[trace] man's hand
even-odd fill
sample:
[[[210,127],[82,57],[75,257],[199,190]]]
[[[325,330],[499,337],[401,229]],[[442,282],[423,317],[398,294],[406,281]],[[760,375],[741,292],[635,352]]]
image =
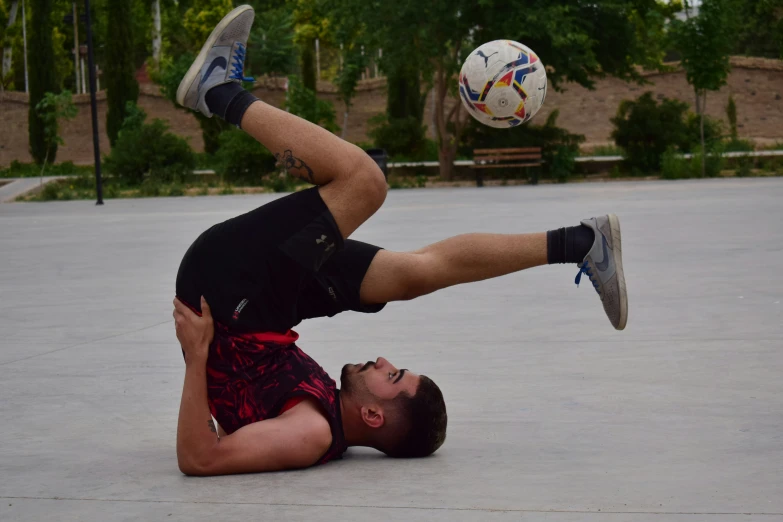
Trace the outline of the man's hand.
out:
[[[175,321],[176,334],[185,355],[186,363],[206,362],[208,355],[209,347],[214,335],[214,327],[210,309],[203,295],[201,301],[202,316],[200,317],[177,298],[174,299],[174,310],[173,314]]]

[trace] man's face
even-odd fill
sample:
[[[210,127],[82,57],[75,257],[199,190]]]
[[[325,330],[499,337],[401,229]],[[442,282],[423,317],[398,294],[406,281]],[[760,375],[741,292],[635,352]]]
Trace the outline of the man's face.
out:
[[[375,361],[368,361],[367,363],[347,364],[343,367],[341,374],[341,387],[343,392],[354,395],[361,394],[364,390],[380,400],[390,400],[396,397],[400,392],[405,391],[411,396],[415,395],[420,380],[419,376],[405,369],[398,369],[381,356]]]

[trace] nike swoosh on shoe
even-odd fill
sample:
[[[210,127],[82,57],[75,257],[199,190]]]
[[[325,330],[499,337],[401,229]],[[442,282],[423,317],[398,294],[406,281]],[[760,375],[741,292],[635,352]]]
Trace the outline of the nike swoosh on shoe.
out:
[[[228,63],[225,57],[221,56],[217,56],[212,62],[206,72],[203,76],[199,84],[200,88],[204,83],[211,75],[214,70],[219,67],[226,71]]]
[[[609,263],[609,258],[607,246],[607,241],[605,235],[601,232],[602,237],[603,255],[603,261],[595,263],[597,269],[602,272],[606,271],[608,267]]]

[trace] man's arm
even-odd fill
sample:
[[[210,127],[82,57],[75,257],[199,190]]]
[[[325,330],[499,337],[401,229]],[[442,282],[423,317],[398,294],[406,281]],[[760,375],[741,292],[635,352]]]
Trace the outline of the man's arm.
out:
[[[201,476],[268,471],[306,467],[315,464],[328,449],[332,440],[330,426],[317,407],[308,402],[280,417],[248,425],[227,436],[219,438],[208,406],[206,367],[208,351],[213,334],[213,325],[209,306],[202,297],[202,317],[198,316],[178,300],[174,301],[177,336],[185,353],[186,369],[177,430],[177,457],[180,470],[185,474]]]

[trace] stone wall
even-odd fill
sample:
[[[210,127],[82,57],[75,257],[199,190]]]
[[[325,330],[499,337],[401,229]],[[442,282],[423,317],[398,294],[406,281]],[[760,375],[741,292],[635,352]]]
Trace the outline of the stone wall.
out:
[[[674,97],[692,104],[694,97],[682,69],[665,73],[649,72],[644,75],[649,85],[636,85],[609,78],[597,81],[595,90],[588,90],[573,84],[566,84],[561,93],[550,89],[544,108],[534,121],[541,122],[554,109],[560,109],[559,125],[587,136],[586,147],[611,143],[611,119],[621,100],[634,98],[649,90],[660,96]],[[783,61],[736,57],[731,59],[733,68],[726,86],[717,93],[710,93],[707,102],[707,114],[725,121],[725,107],[729,93],[733,94],[737,106],[739,134],[763,144],[783,141]],[[5,92],[0,94],[0,166],[6,166],[13,160],[30,161],[27,134],[27,96],[23,93]],[[80,111],[75,119],[63,124],[62,134],[65,144],[59,148],[57,160],[91,164],[93,157],[89,95],[76,95],[74,99]],[[169,122],[174,132],[187,138],[197,151],[203,150],[200,128],[192,115],[176,108],[161,96],[154,85],[142,85],[139,104],[151,118],[161,118]],[[385,111],[385,81],[375,79],[361,83],[350,114],[346,138],[352,142],[367,141],[368,119]],[[276,106],[282,106],[284,91],[281,82],[265,81],[253,90],[257,96]],[[333,85],[320,83],[319,96],[335,103],[338,125],[343,123],[343,104],[338,101]],[[106,107],[105,92],[98,93],[99,126],[104,132]],[[424,118],[425,124],[431,122],[431,98],[428,97]],[[109,153],[108,138],[101,132],[101,152]]]

